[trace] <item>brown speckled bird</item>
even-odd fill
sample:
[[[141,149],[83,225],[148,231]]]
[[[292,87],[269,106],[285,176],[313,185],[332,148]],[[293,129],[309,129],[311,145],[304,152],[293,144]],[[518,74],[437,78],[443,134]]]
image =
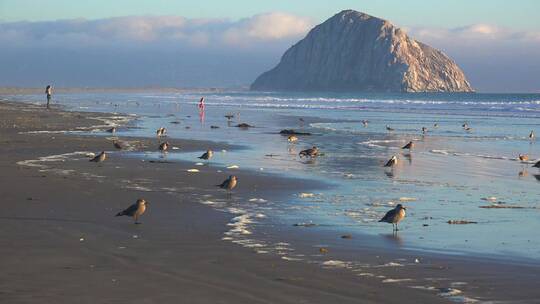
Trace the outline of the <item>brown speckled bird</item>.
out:
[[[287,139],[288,141],[289,142],[296,142],[298,139],[298,137],[294,135],[290,135],[290,137],[289,135]]]
[[[159,137],[164,136],[166,133],[166,129],[163,127],[161,127],[156,130],[156,135]]]
[[[107,156],[105,152],[106,151],[102,151],[102,152],[93,158],[88,161],[93,162],[98,162],[96,163],[102,162],[106,160]]]
[[[398,160],[397,155],[396,157],[395,155],[391,157],[384,166],[385,167],[392,167],[397,164]]]
[[[159,145],[159,150],[163,152],[166,152],[168,150],[169,146],[169,142],[164,142]]]
[[[299,152],[299,155],[302,159],[302,157],[308,157],[312,158],[317,157],[319,153],[319,149],[315,146],[312,146],[314,147],[304,150],[303,150]]]
[[[213,151],[209,149],[210,150],[208,150],[200,156],[198,157],[199,159],[208,160],[212,158],[213,156]]]
[[[393,225],[393,229],[394,231],[398,231],[398,223],[404,218],[406,214],[405,211],[407,209],[400,204],[398,204],[395,208],[387,212],[385,215],[379,222],[383,222],[390,223]]]
[[[518,154],[520,155],[518,157],[520,161],[525,162],[529,160],[529,156],[525,154]]]
[[[134,218],[135,224],[140,224],[138,221],[139,217],[146,211],[146,208],[148,204],[144,199],[138,199],[135,203],[126,209],[116,214],[117,218],[119,216],[130,216]]]
[[[409,143],[407,143],[404,147],[403,145],[402,149],[407,149],[411,150],[412,149],[414,145],[413,141],[409,141]]]
[[[237,183],[238,179],[236,176],[232,175],[231,175],[219,185],[216,185],[219,187],[228,191],[229,192],[237,186]]]

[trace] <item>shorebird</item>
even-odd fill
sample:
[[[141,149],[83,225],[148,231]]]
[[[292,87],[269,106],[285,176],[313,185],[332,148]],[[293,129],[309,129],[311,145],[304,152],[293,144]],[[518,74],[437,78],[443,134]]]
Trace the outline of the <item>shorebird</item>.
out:
[[[422,130],[422,134],[426,134],[427,132],[428,131],[426,127],[422,127],[421,132]]]
[[[120,150],[123,149],[127,148],[127,144],[125,142],[117,141],[119,140],[114,140],[113,142],[113,146],[118,149]]]
[[[170,143],[169,145],[169,142],[164,142],[159,145],[159,150],[163,152],[167,151],[169,147]]]
[[[362,120],[363,127],[367,127],[368,125],[368,120]]]
[[[223,116],[227,118],[227,120],[230,120],[235,117],[234,114],[226,114],[228,115]]]
[[[199,159],[208,160],[212,158],[213,156],[213,151],[209,149],[210,150],[208,150],[200,156],[198,157]]]
[[[111,133],[115,133],[117,129],[115,128],[117,127],[113,127],[105,131]]]
[[[434,123],[433,127],[436,128],[440,127],[439,126],[438,123]]]
[[[465,121],[462,125],[462,126],[464,129],[468,128],[468,123],[466,122]]]
[[[238,179],[236,176],[232,175],[231,175],[219,185],[216,185],[222,189],[228,190],[227,191],[229,194],[233,188],[234,189],[237,185],[237,181]]]
[[[411,150],[412,149],[414,145],[413,141],[409,141],[409,143],[407,143],[404,147],[403,145],[402,149],[407,149]]]
[[[299,156],[302,158],[303,157],[308,157],[313,158],[318,156],[319,150],[316,146],[312,146],[314,147],[304,150],[303,150],[299,152]]]
[[[534,132],[532,129],[529,135],[529,139],[531,140],[534,140],[535,136]]]
[[[135,224],[140,224],[138,221],[139,217],[144,213],[148,204],[144,199],[138,199],[134,204],[130,206],[126,209],[120,212],[115,215],[116,217],[121,216],[130,216],[134,218]]]
[[[393,231],[398,231],[398,223],[404,218],[406,214],[405,210],[407,209],[400,204],[398,204],[395,208],[387,212],[385,215],[379,222],[383,222],[390,223],[393,225]]]
[[[394,131],[395,129],[390,127],[389,125],[386,125],[386,130],[389,131]]]
[[[166,129],[163,127],[161,127],[156,130],[156,135],[159,137],[164,136],[166,133]]]
[[[518,157],[520,161],[525,162],[529,160],[529,156],[525,154],[518,154],[520,155]]]
[[[384,166],[385,167],[392,167],[397,164],[398,160],[397,156],[393,155],[387,162]]]
[[[291,136],[288,136],[287,140],[289,141],[287,142],[294,142],[298,140],[298,137],[293,135],[289,135]]]
[[[102,151],[102,152],[93,158],[88,161],[93,162],[98,162],[96,163],[102,162],[106,160],[107,156],[105,152],[106,151]]]

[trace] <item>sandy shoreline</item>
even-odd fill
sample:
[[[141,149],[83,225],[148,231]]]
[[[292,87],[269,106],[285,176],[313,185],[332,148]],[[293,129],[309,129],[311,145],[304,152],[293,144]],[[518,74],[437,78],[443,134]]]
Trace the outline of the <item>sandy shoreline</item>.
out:
[[[337,303],[435,303],[449,301],[436,294],[445,291],[405,288],[413,284],[405,280],[438,275],[440,279],[432,281],[435,288],[451,288],[449,277],[466,279],[475,285],[453,286],[480,299],[514,300],[532,303],[539,298],[535,279],[540,271],[536,266],[477,260],[466,257],[453,258],[407,252],[382,252],[369,246],[370,240],[344,240],[313,228],[300,229],[280,228],[306,252],[315,250],[308,244],[323,243],[332,250],[321,261],[346,261],[353,258],[375,265],[404,258],[409,262],[420,257],[422,266],[387,267],[381,273],[369,272],[374,276],[360,275],[358,270],[336,267],[321,267],[316,263],[286,261],[276,254],[257,254],[256,249],[243,247],[221,240],[231,228],[231,214],[214,210],[199,203],[201,198],[228,203],[224,193],[213,186],[221,181],[229,172],[216,172],[215,167],[201,166],[198,174],[186,172],[192,165],[185,163],[166,164],[143,162],[136,158],[124,158],[121,152],[111,153],[111,160],[100,165],[90,164],[84,156],[80,155],[61,165],[69,173],[40,171],[40,168],[17,165],[17,162],[78,151],[112,150],[111,140],[100,136],[86,136],[59,134],[27,134],[23,132],[41,130],[64,130],[95,125],[93,118],[102,114],[50,111],[28,105],[1,103],[0,108],[0,138],[2,142],[1,179],[4,208],[0,220],[3,228],[0,233],[3,272],[0,279],[0,299],[8,303],[25,303],[40,302],[71,303],[75,301],[118,303],[132,302],[139,303],[233,303]],[[308,187],[300,180],[280,180],[271,175],[233,170],[243,183],[234,194],[239,198],[287,195]],[[128,218],[113,218],[113,214],[130,204],[138,197],[144,197],[152,203],[140,226],[135,226]],[[228,145],[201,141],[171,140],[185,151],[231,149]],[[155,151],[156,139],[131,138],[144,151]],[[384,279],[401,280],[392,284],[380,283]],[[159,184],[159,189],[144,186]]]

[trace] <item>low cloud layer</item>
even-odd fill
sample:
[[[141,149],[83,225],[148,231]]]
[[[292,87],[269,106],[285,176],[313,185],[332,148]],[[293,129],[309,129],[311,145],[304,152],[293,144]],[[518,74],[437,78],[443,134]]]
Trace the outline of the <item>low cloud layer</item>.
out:
[[[236,21],[232,21],[225,19],[189,19],[179,16],[135,16],[119,17],[95,20],[77,19],[40,22],[20,22],[0,24],[0,43],[7,43],[12,46],[27,47],[33,46],[50,47],[56,47],[60,44],[66,47],[81,47],[132,46],[136,44],[150,46],[154,44],[165,44],[177,47],[218,47],[251,48],[261,44],[298,39],[308,31],[313,25],[313,21],[308,18],[300,17],[283,13],[267,13]]]
[[[477,24],[468,26],[450,29],[438,28],[413,28],[407,29],[408,33],[416,39],[442,50],[455,60],[465,72],[473,86],[480,91],[499,92],[540,92],[540,50],[540,31],[530,30],[531,31],[509,29],[486,24]]]
[[[301,38],[315,25],[315,21],[309,18],[276,12],[256,15],[249,18],[233,21],[226,19],[190,19],[179,16],[131,16],[92,20],[80,19],[39,22],[22,22],[0,23],[0,65],[3,71],[0,75],[0,85],[34,86],[52,82],[59,86],[140,86],[247,86],[259,74],[275,65],[284,51]],[[406,29],[412,37],[442,50],[449,55],[462,67],[475,88],[481,91],[540,91],[540,51],[540,31],[518,31],[485,24],[478,24],[452,29],[418,27]]]

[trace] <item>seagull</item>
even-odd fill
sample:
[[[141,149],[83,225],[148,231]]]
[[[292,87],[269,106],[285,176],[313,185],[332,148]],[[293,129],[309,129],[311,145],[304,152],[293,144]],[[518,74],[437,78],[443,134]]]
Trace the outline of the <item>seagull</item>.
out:
[[[427,129],[426,127],[422,127],[422,131],[421,129],[422,133],[422,134],[426,134],[428,130]]]
[[[434,128],[438,128],[439,127],[438,123],[434,123],[433,127],[434,125]]]
[[[294,136],[295,135],[291,135],[287,138],[288,142],[294,142],[298,140],[298,137]]]
[[[225,117],[229,120],[232,120],[230,119],[234,118],[234,114],[228,114],[223,117]]]
[[[115,140],[113,142],[113,146],[118,149],[120,150],[124,149],[129,148],[129,143],[123,141]]]
[[[412,149],[414,145],[413,141],[409,141],[409,143],[407,143],[404,147],[403,145],[402,149],[407,149],[411,150]]]
[[[238,178],[236,176],[232,175],[231,175],[219,185],[216,185],[219,187],[223,189],[225,189],[230,193],[231,190],[236,187]]]
[[[169,142],[164,142],[159,145],[159,150],[163,152],[167,151],[169,147]]]
[[[534,132],[532,129],[529,135],[529,139],[531,140],[534,140],[535,136]]]
[[[116,217],[121,216],[130,216],[134,218],[135,222],[135,224],[140,224],[138,221],[139,217],[144,213],[148,204],[144,199],[138,199],[135,203],[126,209],[120,212],[115,215]]]
[[[462,124],[462,126],[464,129],[468,128],[468,123],[466,122]]]
[[[383,222],[390,223],[393,225],[393,231],[398,231],[398,222],[399,222],[404,218],[406,214],[405,210],[407,209],[400,204],[398,204],[395,208],[387,212],[385,215],[379,222]]]
[[[88,161],[93,162],[98,162],[96,163],[102,162],[106,160],[107,156],[105,152],[106,151],[102,151],[102,152],[93,158]]]
[[[111,133],[115,133],[117,131],[116,127],[113,127],[105,131]]]
[[[212,158],[213,156],[213,151],[209,149],[210,150],[208,150],[199,157],[198,157],[199,159],[208,160]]]
[[[370,121],[366,120],[362,120],[362,123],[364,127],[367,127],[368,126],[368,122]]]
[[[529,156],[525,154],[518,154],[520,155],[518,157],[520,161],[525,162],[529,160]]]
[[[389,131],[394,131],[395,129],[390,127],[389,125],[386,125],[386,130]]]
[[[312,146],[314,147],[304,150],[303,150],[299,152],[299,156],[302,158],[303,157],[311,157],[309,158],[317,157],[319,152],[319,150],[316,146]]]
[[[164,127],[160,127],[160,128],[156,130],[156,135],[159,137],[164,136],[166,133],[166,129]]]
[[[395,156],[392,156],[384,166],[385,167],[392,167],[397,164],[398,160],[397,156],[393,155]]]

